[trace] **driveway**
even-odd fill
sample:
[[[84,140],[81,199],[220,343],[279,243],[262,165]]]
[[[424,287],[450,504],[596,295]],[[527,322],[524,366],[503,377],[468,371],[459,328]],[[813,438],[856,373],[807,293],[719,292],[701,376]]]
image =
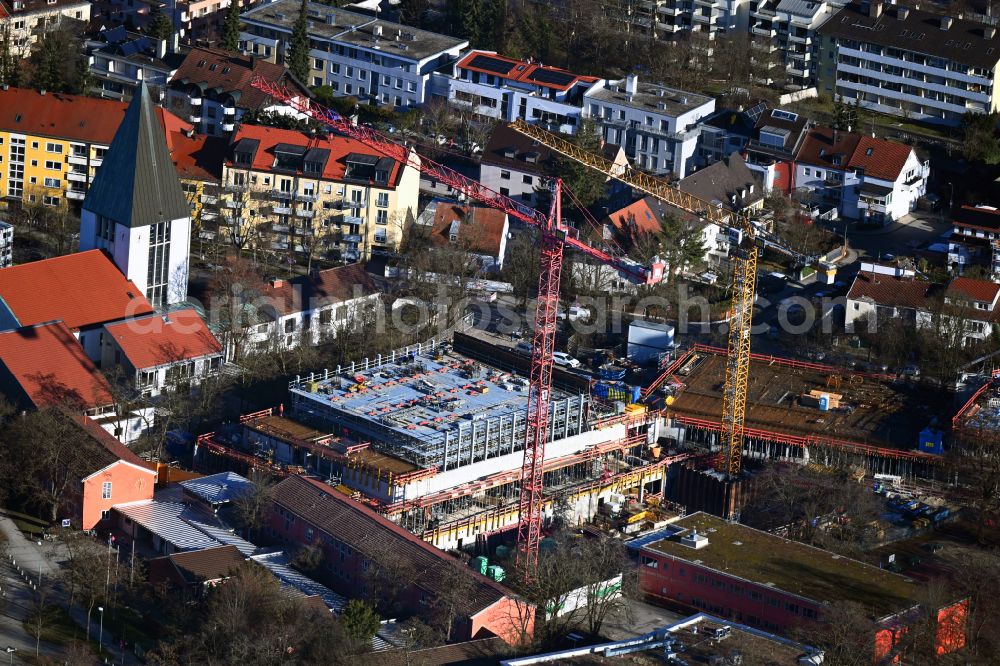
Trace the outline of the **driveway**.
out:
[[[907,215],[885,228],[873,230],[859,229],[852,225],[848,227],[847,232],[850,246],[858,251],[861,260],[878,260],[887,253],[898,255],[912,255],[917,249],[935,241],[952,226],[949,221],[936,214],[919,212]],[[836,231],[841,232],[843,227],[837,229],[836,221],[831,224]]]

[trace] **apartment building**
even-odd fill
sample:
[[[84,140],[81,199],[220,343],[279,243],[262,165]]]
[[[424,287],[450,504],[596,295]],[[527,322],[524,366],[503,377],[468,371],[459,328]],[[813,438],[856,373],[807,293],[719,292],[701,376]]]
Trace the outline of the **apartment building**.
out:
[[[525,61],[508,58],[492,52],[472,50],[454,65],[452,76],[447,82],[449,103],[472,111],[474,117],[497,119],[510,122],[518,119],[541,125],[552,131],[572,134],[578,129],[582,112],[584,94],[599,78],[579,75],[561,69],[542,65],[529,59]]]
[[[64,18],[77,20],[85,23],[89,21],[91,16],[91,3],[85,0],[0,0],[0,29],[9,29],[12,53],[17,58],[26,58],[41,34],[49,27],[56,25]]]
[[[750,3],[746,0],[606,0],[604,3],[609,19],[615,23],[621,31],[650,39],[673,41],[687,33],[698,32],[704,33],[708,40],[714,40],[718,35],[745,32],[747,28]]]
[[[308,90],[291,76],[285,67],[250,56],[244,56],[218,49],[196,47],[189,51],[170,79],[166,95],[167,107],[196,126],[201,133],[218,136],[232,132],[239,121],[247,112],[271,112],[298,117],[303,117],[289,105],[277,103],[267,94],[253,87],[251,81],[257,75],[284,86],[304,98],[308,95]]]
[[[1000,92],[995,85],[1000,56],[1000,39],[994,26],[901,6],[885,6],[880,2],[847,5],[820,28],[821,52],[820,92],[859,102],[862,107],[907,118],[949,125],[959,125],[966,112],[991,113],[1000,108]]]
[[[414,167],[402,165],[373,151],[360,142],[340,136],[320,136],[262,126],[243,125],[234,133],[231,152],[223,166],[219,232],[231,238],[237,238],[242,245],[255,245],[277,252],[351,262],[368,259],[374,253],[397,250],[406,229],[417,216],[419,173]]]
[[[779,54],[772,64],[784,68],[783,79],[787,87],[795,89],[807,88],[814,85],[818,75],[819,37],[817,30],[841,8],[846,4],[847,0],[750,0],[749,29],[758,47],[770,54]],[[768,78],[772,82],[776,77],[772,74]]]
[[[703,95],[682,91],[656,84],[640,83],[636,75],[632,74],[619,81],[596,81],[584,95],[584,116],[591,118],[599,125],[605,142],[622,146],[635,167],[660,175],[671,174],[682,179],[694,165],[699,133],[698,122],[715,110],[715,99]]]
[[[86,43],[92,81],[91,92],[97,96],[124,101],[130,100],[141,81],[146,83],[154,100],[160,101],[171,77],[185,57],[179,51],[176,40],[158,40],[148,36],[128,31],[121,25],[101,32]]]
[[[0,89],[0,195],[9,202],[63,206],[81,203],[125,114],[126,105],[116,101],[14,88]],[[184,126],[178,117],[157,108],[156,113],[163,127],[178,131]]]
[[[4,221],[0,221],[0,269],[9,267],[13,265],[13,248],[14,228],[11,223]]]
[[[411,108],[423,104],[429,95],[428,89],[432,73],[454,61],[468,46],[468,41],[430,32],[317,3],[308,3],[311,71],[305,84],[312,86],[330,86],[335,94],[400,108]],[[241,49],[244,54],[257,56],[278,64],[286,63],[291,33],[302,6],[300,0],[280,0],[246,11],[241,17],[246,31],[241,34]]]

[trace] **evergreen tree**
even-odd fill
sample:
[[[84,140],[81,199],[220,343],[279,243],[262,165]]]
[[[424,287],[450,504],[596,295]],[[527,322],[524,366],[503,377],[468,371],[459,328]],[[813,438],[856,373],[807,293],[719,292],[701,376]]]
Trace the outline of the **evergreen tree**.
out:
[[[293,26],[293,30],[289,43],[289,48],[286,60],[286,65],[291,73],[303,83],[308,85],[309,73],[309,48],[308,27],[307,0],[302,0],[299,14]]]
[[[228,8],[224,23],[222,38],[220,44],[221,48],[225,50],[235,52],[239,50],[240,23],[240,4],[239,0],[230,0],[230,4]]]
[[[585,207],[590,207],[604,196],[607,188],[607,176],[575,160],[561,158],[558,162],[558,173],[562,178],[564,183],[575,196],[578,202]],[[602,140],[596,125],[591,118],[583,118],[572,140],[579,148],[591,153],[600,154],[602,149]]]
[[[368,645],[381,626],[381,621],[378,615],[370,605],[358,599],[351,599],[345,608],[342,618],[343,627],[347,636],[358,644]]]
[[[155,39],[160,40],[170,40],[174,31],[173,26],[169,18],[162,11],[158,4],[153,4],[145,30],[146,34]]]
[[[20,85],[21,75],[21,69],[12,51],[12,42],[10,34],[10,26],[6,23],[0,33],[0,83],[10,85],[16,87]]]
[[[30,57],[32,68],[31,84],[34,88],[55,92],[67,92],[68,77],[66,75],[64,56],[65,50],[62,32],[51,32],[43,35],[37,43]]]

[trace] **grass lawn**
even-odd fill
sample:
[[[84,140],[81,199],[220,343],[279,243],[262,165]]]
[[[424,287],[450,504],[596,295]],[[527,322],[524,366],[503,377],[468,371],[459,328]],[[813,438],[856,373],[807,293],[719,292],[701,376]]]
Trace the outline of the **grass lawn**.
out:
[[[51,606],[46,609],[47,614],[41,637],[42,641],[60,645],[67,645],[75,641],[84,639],[84,630],[73,622],[67,611],[60,606]],[[28,618],[23,622],[23,626],[28,635],[34,638],[35,627],[31,620],[33,616],[30,612]]]

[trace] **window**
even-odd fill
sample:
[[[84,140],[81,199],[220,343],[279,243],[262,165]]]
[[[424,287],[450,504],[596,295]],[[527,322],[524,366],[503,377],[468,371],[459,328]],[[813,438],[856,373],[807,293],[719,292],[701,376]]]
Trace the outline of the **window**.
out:
[[[416,91],[416,83],[411,81],[410,80],[407,84],[407,91],[411,93],[415,93]]]
[[[48,177],[44,179],[44,186],[51,188],[59,188],[61,185],[61,180],[54,178],[48,178]]]
[[[63,151],[63,147],[61,144],[53,143],[46,143],[46,152],[53,153],[57,153],[61,154]]]
[[[345,92],[348,96],[353,94],[353,85],[351,84],[345,84]]]
[[[325,70],[324,69],[323,61],[319,58],[314,58],[314,69],[321,71]]]
[[[319,316],[319,323],[322,325],[328,325],[332,322],[333,308],[320,311]]]
[[[354,76],[354,67],[350,66],[347,66],[345,72],[347,77],[349,78],[353,78]]]
[[[503,180],[510,180],[511,176],[510,171],[505,170],[501,170],[500,174],[500,178]]]
[[[294,318],[290,318],[285,320],[284,325],[284,333],[291,333],[295,331],[296,326],[296,322]]]
[[[39,147],[39,142],[35,141],[37,142],[32,142],[32,149],[37,150]]]
[[[386,225],[388,220],[388,210],[376,210],[376,224],[382,225]]]
[[[358,78],[363,81],[367,80],[368,75],[368,71],[367,70],[359,69],[358,72]]]
[[[111,499],[112,495],[112,482],[104,482],[102,488],[102,499]]]
[[[807,176],[811,176],[811,169],[807,167],[807,168],[804,169],[804,175]]]
[[[58,206],[60,202],[60,198],[51,196],[45,195],[43,197],[43,204],[49,206]]]
[[[394,88],[398,90],[401,90],[403,81],[401,78],[396,78],[394,84]]]
[[[510,193],[509,188],[500,188],[500,194],[504,196],[510,196]]]
[[[388,207],[389,203],[389,194],[385,192],[381,192],[377,194],[376,207]]]

